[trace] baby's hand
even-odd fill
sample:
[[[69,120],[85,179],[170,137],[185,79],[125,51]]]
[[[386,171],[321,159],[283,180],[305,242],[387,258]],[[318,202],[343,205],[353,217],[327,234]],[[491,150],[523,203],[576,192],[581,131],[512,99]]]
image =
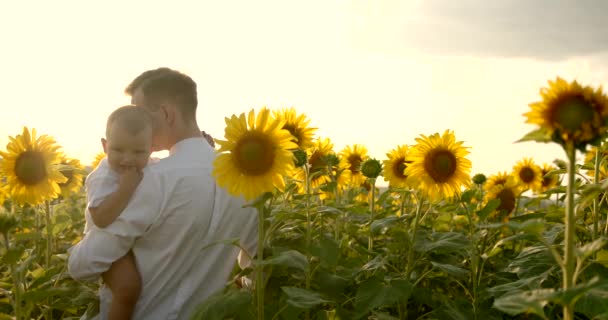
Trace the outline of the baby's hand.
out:
[[[120,172],[120,186],[123,191],[131,192],[135,190],[141,181],[143,177],[143,172],[134,167],[123,168],[125,169]]]

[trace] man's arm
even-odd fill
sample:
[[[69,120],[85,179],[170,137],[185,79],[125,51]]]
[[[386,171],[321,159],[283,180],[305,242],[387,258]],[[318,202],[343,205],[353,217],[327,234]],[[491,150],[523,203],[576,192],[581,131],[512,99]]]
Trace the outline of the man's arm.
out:
[[[162,192],[158,175],[146,169],[143,179],[127,206],[111,225],[104,229],[92,228],[79,243],[71,249],[68,261],[68,271],[74,279],[95,279],[102,273],[108,270],[113,262],[125,255],[133,246],[136,239],[144,234],[150,226],[157,218],[161,210]]]

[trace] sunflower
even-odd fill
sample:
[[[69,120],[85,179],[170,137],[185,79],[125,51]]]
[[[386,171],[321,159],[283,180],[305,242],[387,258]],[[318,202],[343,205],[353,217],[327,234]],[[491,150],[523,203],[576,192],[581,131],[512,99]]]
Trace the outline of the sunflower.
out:
[[[329,173],[329,166],[325,160],[327,155],[333,154],[333,143],[327,138],[318,138],[311,147],[307,149],[307,153],[310,178],[310,186],[311,190],[317,188],[331,180]],[[302,193],[306,192],[304,182],[306,177],[304,168],[299,167],[295,169],[294,177],[302,182],[298,184],[298,190]],[[334,170],[333,174],[335,174]]]
[[[251,200],[263,193],[271,191],[276,187],[283,191],[285,184],[283,177],[293,171],[294,157],[290,150],[297,148],[289,131],[282,128],[284,123],[281,119],[272,118],[269,109],[263,108],[256,117],[254,110],[250,111],[247,118],[243,112],[240,116],[233,115],[229,118],[225,118],[226,123],[225,134],[225,140],[215,139],[219,146],[218,155],[214,162],[213,174],[216,178],[219,185],[227,188],[232,195],[243,195],[247,200]]]
[[[79,192],[82,186],[83,182],[83,171],[84,169],[79,160],[75,159],[71,159],[67,158],[64,154],[60,154],[60,166],[59,170],[67,179],[67,181],[59,184],[61,190],[61,194],[63,197],[67,197],[72,194]]]
[[[606,159],[608,159],[608,149],[602,147],[599,154],[600,156],[600,168],[599,181],[603,180],[608,177],[605,173],[608,171],[608,168],[606,168]],[[597,150],[597,147],[592,147],[585,155],[585,161],[584,159],[585,164],[590,166],[594,168],[595,166],[595,158]],[[593,178],[595,174],[595,169],[585,171],[587,175]]]
[[[7,152],[0,152],[3,159],[1,166],[1,170],[6,177],[6,181],[9,194],[14,201],[19,205],[29,204],[36,205],[48,200],[56,198],[60,193],[59,183],[65,182],[67,179],[61,174],[56,165],[59,161],[57,151],[60,148],[55,143],[54,139],[46,135],[36,136],[36,131],[32,128],[31,135],[28,129],[24,126],[22,134],[15,137],[9,137],[10,141],[7,146]]]
[[[405,174],[419,182],[419,186],[431,199],[436,200],[440,198],[449,198],[460,192],[462,186],[469,186],[471,182],[469,175],[471,168],[471,162],[464,157],[469,153],[462,145],[462,141],[456,141],[454,133],[447,129],[442,136],[437,133],[427,136],[423,135],[415,140],[419,143],[413,149],[410,154],[410,159],[412,162],[405,170]]]
[[[98,152],[100,153],[97,153],[92,163],[92,168],[95,169],[99,164],[106,156],[107,155],[103,152]]]
[[[405,170],[410,163],[409,156],[410,150],[407,145],[401,145],[396,147],[398,148],[392,150],[387,153],[388,160],[383,160],[384,168],[384,180],[389,182],[389,187],[400,188],[409,186],[413,186],[413,179],[408,179],[408,175],[405,175]]]
[[[303,114],[298,115],[293,107],[288,109],[286,108],[279,111],[273,111],[274,117],[284,121],[283,129],[288,130],[292,135],[294,140],[297,144],[298,148],[305,150],[313,145],[313,135],[317,128],[310,128],[308,127],[310,120]]]
[[[543,193],[550,189],[554,188],[554,187],[558,186],[559,182],[559,175],[554,173],[555,174],[548,174],[551,172],[555,170],[557,170],[557,168],[551,165],[547,164],[543,164],[541,171],[542,182],[540,188],[535,191],[538,193]]]
[[[365,182],[366,178],[361,172],[361,164],[368,159],[367,150],[364,146],[355,143],[354,145],[345,147],[339,154],[340,159],[340,163],[339,165],[342,170],[340,177],[344,184],[347,184],[351,186],[360,186]]]
[[[571,143],[575,146],[580,147],[592,142],[605,133],[606,129],[605,119],[608,115],[608,99],[604,94],[601,87],[595,90],[588,86],[582,86],[576,81],[569,83],[558,76],[555,81],[549,81],[549,87],[540,89],[542,100],[529,105],[532,110],[524,114],[527,118],[526,123],[537,124],[555,141],[561,143]]]
[[[513,176],[506,176],[506,180],[501,180],[503,183],[497,183],[486,190],[484,205],[491,200],[496,199],[500,199],[500,204],[491,216],[496,217],[506,222],[508,215],[512,213],[515,208],[517,196],[518,198],[522,190]],[[496,176],[497,180],[502,178],[506,175],[500,174]]]
[[[484,185],[484,191],[489,192],[493,187],[498,186],[503,186],[506,184],[508,180],[512,179],[514,181],[515,177],[503,171],[489,177]]]
[[[541,168],[537,165],[534,162],[531,158],[525,158],[517,162],[513,169],[513,175],[520,186],[525,189],[532,190],[539,190],[542,186],[543,176],[541,172]]]

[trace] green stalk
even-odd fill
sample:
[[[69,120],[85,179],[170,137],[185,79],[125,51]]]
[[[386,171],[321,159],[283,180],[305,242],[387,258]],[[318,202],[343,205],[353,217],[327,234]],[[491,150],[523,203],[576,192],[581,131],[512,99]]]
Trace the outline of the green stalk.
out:
[[[576,152],[572,144],[565,145],[568,160],[567,177],[567,189],[565,213],[565,238],[564,249],[565,253],[564,262],[562,266],[563,280],[563,289],[568,290],[574,286],[574,278],[575,256],[574,252],[575,248],[575,230],[574,197],[575,157]],[[563,306],[564,320],[574,320],[574,307],[571,303]]]
[[[20,320],[23,318],[21,314],[21,283],[20,278],[16,271],[14,263],[11,263],[9,267],[10,267],[10,271],[13,279],[13,287],[14,293],[13,291],[14,298],[13,309],[15,317],[15,320]],[[10,250],[10,245],[8,235],[8,233],[3,233],[4,242],[7,252],[11,251]]]
[[[371,229],[372,224],[374,220],[375,202],[375,190],[376,178],[371,178],[372,182],[371,184],[372,188],[371,192],[370,209],[370,223],[369,221],[370,227],[370,232],[368,242],[368,251],[371,253],[373,249],[373,235]]]
[[[307,261],[309,265],[306,271],[306,275],[305,280],[306,289],[310,289],[311,275],[311,269],[310,264],[312,259],[311,258],[312,228],[311,220],[310,203],[310,198],[311,194],[310,189],[310,171],[308,165],[308,158],[304,167],[305,174],[306,194],[306,217],[307,221],[306,236],[306,243]],[[310,319],[309,310],[306,310],[305,317],[306,320]]]
[[[256,206],[258,213],[258,236],[256,264],[255,274],[256,282],[257,310],[257,320],[264,320],[264,293],[265,289],[263,275],[263,257],[265,237],[265,230],[264,226],[265,218],[265,201],[264,201],[257,205]]]
[[[51,258],[53,250],[52,224],[51,219],[51,208],[50,201],[45,201],[45,215],[47,236],[46,245],[46,254],[45,259],[47,269],[51,269]],[[48,307],[45,311],[45,318],[51,320],[52,318],[52,304],[47,299],[47,305]]]
[[[598,201],[596,196],[593,201],[593,227],[592,240],[596,240],[598,236],[598,228],[599,218],[598,214],[599,206]],[[600,164],[602,160],[600,157],[600,145],[596,149],[594,168],[594,177],[593,184],[599,184],[599,178]]]

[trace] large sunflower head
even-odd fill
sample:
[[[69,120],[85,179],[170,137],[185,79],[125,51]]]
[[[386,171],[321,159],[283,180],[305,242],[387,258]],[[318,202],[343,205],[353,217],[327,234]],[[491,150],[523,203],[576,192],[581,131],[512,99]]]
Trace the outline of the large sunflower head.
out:
[[[405,170],[412,161],[409,158],[410,150],[407,145],[401,145],[385,154],[389,160],[384,160],[384,180],[389,182],[389,186],[397,188],[410,187],[414,185],[414,180],[410,178],[405,174]]]
[[[343,170],[340,176],[346,184],[353,186],[357,186],[361,185],[365,182],[366,178],[361,171],[361,164],[369,158],[366,147],[355,143],[354,145],[345,147],[339,154],[340,160],[340,168]]]
[[[243,195],[248,201],[266,192],[272,191],[275,187],[283,190],[285,186],[284,175],[291,173],[294,166],[293,152],[289,151],[298,147],[292,140],[291,133],[283,128],[283,121],[272,117],[269,109],[263,108],[256,117],[254,110],[250,111],[247,118],[244,113],[239,116],[233,115],[226,119],[225,140],[216,139],[217,144],[221,147],[217,150],[218,155],[214,162],[213,174],[216,178],[219,185],[225,187],[233,195]]]
[[[15,137],[9,137],[10,141],[7,145],[7,152],[0,152],[0,156],[4,159],[1,163],[1,170],[6,179],[8,191],[12,199],[19,205],[29,204],[32,205],[37,205],[45,201],[58,197],[60,190],[59,183],[63,183],[67,180],[59,171],[57,165],[59,159],[56,151],[60,148],[51,137],[45,135],[37,136],[34,128],[31,132],[24,126],[22,134]]]
[[[527,117],[526,123],[537,124],[555,141],[562,144],[569,143],[580,149],[584,149],[585,145],[599,139],[606,132],[606,119],[608,115],[608,99],[604,94],[601,87],[595,90],[588,86],[582,86],[576,81],[568,82],[558,76],[555,81],[549,81],[549,87],[540,89],[541,101],[530,104],[531,110],[523,115]]]
[[[541,168],[537,165],[534,162],[531,158],[524,158],[516,163],[513,169],[513,175],[518,183],[523,189],[534,190],[539,190],[542,186],[543,177],[542,175]]]
[[[308,164],[310,179],[310,188],[315,189],[328,182],[331,180],[329,173],[330,173],[330,166],[326,160],[328,155],[333,154],[333,143],[327,138],[318,138],[311,147],[307,149]],[[300,181],[305,181],[306,178],[305,169],[300,167],[295,169],[294,177]],[[298,183],[299,192],[305,192],[305,186],[304,182]],[[332,168],[332,174],[335,174],[335,168]]]
[[[505,221],[508,219],[509,214],[511,214],[515,208],[517,201],[515,200],[519,197],[521,190],[515,178],[511,176],[507,176],[503,174],[494,176],[498,183],[493,184],[491,187],[486,189],[486,193],[484,203],[494,199],[499,199],[500,201],[498,208],[494,211],[493,216]],[[501,180],[504,176],[505,180]]]
[[[284,122],[283,128],[289,131],[292,135],[294,140],[299,148],[304,150],[312,146],[314,133],[317,129],[308,127],[310,121],[305,114],[297,114],[295,109],[292,107],[283,109],[280,111],[272,111],[275,117]]]
[[[457,194],[461,191],[462,186],[469,186],[471,182],[469,175],[471,168],[471,162],[466,157],[469,152],[462,145],[462,141],[456,141],[454,133],[446,129],[443,135],[436,133],[429,136],[422,135],[415,140],[419,143],[413,149],[410,155],[411,164],[405,170],[405,174],[414,179],[419,183],[419,187],[432,199],[436,200],[442,198],[450,198]]]
[[[62,152],[59,158],[60,159],[59,164],[60,164],[59,169],[62,174],[66,177],[67,181],[59,184],[61,190],[61,194],[63,197],[67,197],[74,193],[79,192],[82,186],[83,182],[83,172],[84,168],[81,164],[79,160],[67,158]]]

